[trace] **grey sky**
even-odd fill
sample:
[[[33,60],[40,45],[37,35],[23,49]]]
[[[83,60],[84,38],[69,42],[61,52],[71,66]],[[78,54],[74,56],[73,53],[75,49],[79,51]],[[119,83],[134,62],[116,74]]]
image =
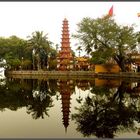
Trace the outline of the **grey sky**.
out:
[[[81,21],[83,17],[90,17],[94,18],[101,17],[106,14],[107,14],[112,5],[114,6],[114,17],[119,24],[131,25],[133,23],[137,25],[136,30],[140,30],[140,18],[137,17],[137,13],[140,12],[140,2],[0,2],[0,36],[8,37],[12,35],[16,35],[19,37],[26,39],[27,36],[31,35],[32,32],[37,31],[43,31],[44,33],[48,33],[48,36],[51,41],[60,45],[61,40],[62,26],[62,22],[65,17],[67,18],[69,22],[69,26],[70,34],[72,34],[76,32],[77,26],[76,24]],[[74,44],[77,41],[71,38],[71,45],[74,50],[75,48]]]

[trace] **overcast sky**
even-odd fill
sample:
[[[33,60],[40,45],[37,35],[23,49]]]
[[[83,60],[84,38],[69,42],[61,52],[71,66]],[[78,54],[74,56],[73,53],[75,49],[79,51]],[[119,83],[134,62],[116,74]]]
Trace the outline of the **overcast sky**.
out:
[[[51,41],[60,46],[62,29],[62,22],[64,18],[67,18],[69,22],[69,26],[70,34],[74,34],[76,32],[77,26],[76,24],[82,20],[82,18],[86,17],[90,17],[94,18],[101,17],[106,14],[107,14],[112,5],[114,6],[114,17],[119,24],[129,25],[133,24],[133,23],[137,25],[137,26],[136,30],[140,30],[140,18],[137,17],[137,13],[140,12],[140,2],[0,2],[0,36],[7,37],[12,36],[10,35],[15,35],[24,39],[26,39],[32,32],[37,31],[43,31],[45,34],[48,33],[48,37]],[[76,41],[75,40],[71,38],[71,43],[72,49],[73,49],[77,48],[74,45]]]

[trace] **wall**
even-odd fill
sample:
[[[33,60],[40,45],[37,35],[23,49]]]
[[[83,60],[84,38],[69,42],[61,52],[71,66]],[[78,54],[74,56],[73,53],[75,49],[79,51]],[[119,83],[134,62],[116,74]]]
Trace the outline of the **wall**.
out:
[[[106,64],[102,65],[101,64],[99,65],[95,65],[95,73],[103,72],[104,73],[116,73],[120,72],[120,70],[119,66],[115,64],[111,64],[105,65]]]

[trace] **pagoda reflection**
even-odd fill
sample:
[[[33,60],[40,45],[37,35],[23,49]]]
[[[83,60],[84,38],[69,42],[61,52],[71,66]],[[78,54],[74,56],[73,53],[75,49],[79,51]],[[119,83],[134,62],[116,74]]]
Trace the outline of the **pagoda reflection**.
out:
[[[58,83],[58,87],[61,97],[62,104],[62,108],[63,118],[62,117],[64,128],[65,126],[65,132],[67,132],[67,127],[68,129],[70,117],[69,117],[70,115],[71,110],[70,112],[70,110],[71,106],[70,108],[71,102],[71,95],[75,92],[75,88],[74,81],[72,80],[59,80]]]

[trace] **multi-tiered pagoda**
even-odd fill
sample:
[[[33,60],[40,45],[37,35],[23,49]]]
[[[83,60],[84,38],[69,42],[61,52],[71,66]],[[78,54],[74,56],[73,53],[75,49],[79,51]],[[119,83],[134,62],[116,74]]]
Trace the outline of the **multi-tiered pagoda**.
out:
[[[66,18],[63,20],[62,35],[61,50],[59,51],[58,60],[58,64],[57,66],[58,70],[66,71],[68,70],[72,70],[73,68],[73,60],[72,51],[70,45],[69,30],[68,24],[68,20]]]

